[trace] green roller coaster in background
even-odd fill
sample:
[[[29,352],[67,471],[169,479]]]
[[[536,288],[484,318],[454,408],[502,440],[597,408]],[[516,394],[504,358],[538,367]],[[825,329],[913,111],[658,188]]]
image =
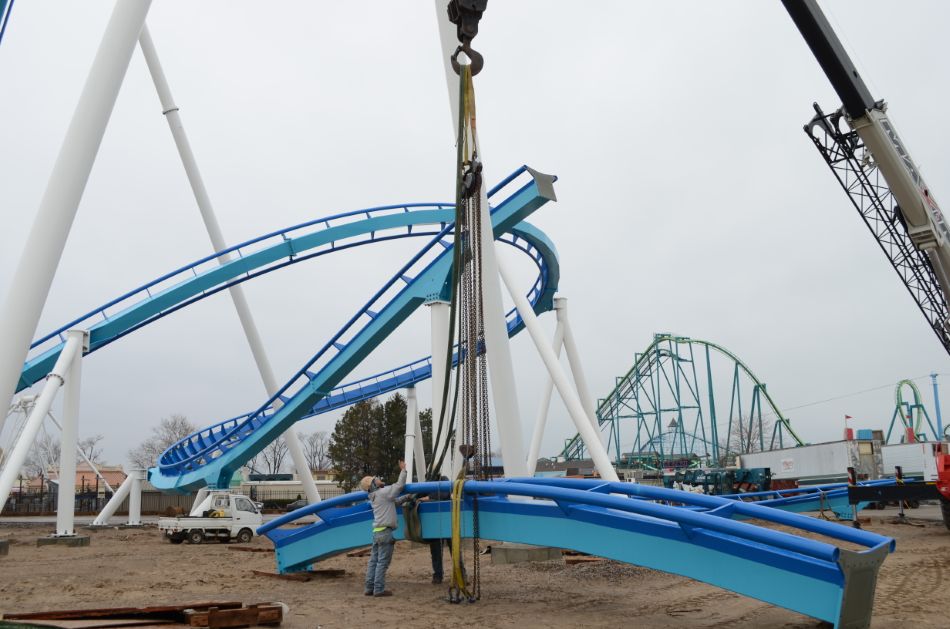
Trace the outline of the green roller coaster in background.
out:
[[[736,454],[794,446],[803,444],[769,394],[766,387],[735,354],[712,342],[666,334],[657,334],[646,350],[635,355],[634,366],[623,376],[618,378],[612,391],[597,403],[596,415],[602,430],[608,434],[607,446],[619,467],[655,469],[706,465],[715,467],[731,464]],[[567,441],[561,455],[566,460],[583,459],[585,451],[582,440],[577,436]],[[627,433],[634,425],[636,432],[633,436]]]

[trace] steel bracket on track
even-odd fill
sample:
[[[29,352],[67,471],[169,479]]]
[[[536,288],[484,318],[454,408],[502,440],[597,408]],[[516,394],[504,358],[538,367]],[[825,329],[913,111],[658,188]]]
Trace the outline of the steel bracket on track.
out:
[[[887,547],[883,546],[868,552],[862,553],[841,549],[838,562],[844,576],[844,580],[841,603],[838,620],[835,624],[836,629],[863,629],[870,626],[878,572],[889,551]]]

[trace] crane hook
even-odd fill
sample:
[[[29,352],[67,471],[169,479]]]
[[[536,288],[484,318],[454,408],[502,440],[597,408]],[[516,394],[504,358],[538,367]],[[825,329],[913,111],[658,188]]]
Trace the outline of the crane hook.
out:
[[[456,74],[461,74],[461,65],[458,60],[459,53],[464,52],[470,61],[471,71],[472,76],[477,75],[483,67],[484,63],[483,55],[471,48],[470,43],[467,41],[458,46],[451,58],[451,65]]]

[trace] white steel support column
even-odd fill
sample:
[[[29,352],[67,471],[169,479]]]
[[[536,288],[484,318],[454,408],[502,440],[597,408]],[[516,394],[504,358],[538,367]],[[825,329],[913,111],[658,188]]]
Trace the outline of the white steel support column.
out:
[[[130,493],[134,480],[134,474],[130,473],[119,487],[112,497],[93,521],[91,526],[107,526],[109,518],[114,515],[118,508]]]
[[[414,439],[414,456],[416,476],[416,480],[421,482],[426,480],[426,463],[424,453],[423,434],[419,415],[417,410],[415,417],[415,434],[418,438]]]
[[[541,399],[535,420],[532,437],[526,462],[527,466],[527,475],[532,476],[535,471],[550,404],[553,388],[553,379],[548,374],[542,393]],[[552,349],[556,358],[559,358],[563,342],[564,329],[559,316],[552,344]],[[558,299],[555,298],[555,309],[558,309]]]
[[[485,182],[488,178],[482,170],[481,205],[483,214],[481,218],[482,260],[484,329],[489,376],[501,451],[505,474],[508,478],[524,476],[527,471],[521,430],[520,415],[504,311],[498,274],[497,257]],[[458,78],[451,66],[450,58],[458,46],[456,26],[448,20],[445,1],[435,0],[435,6],[439,27],[439,32],[453,124],[452,135],[454,140],[458,127]],[[479,143],[479,153],[483,164],[485,154]]]
[[[537,320],[536,315],[525,297],[518,291],[503,260],[499,258],[499,272],[549,373],[576,427],[602,478],[611,481],[620,480],[597,433],[591,424],[577,394],[572,387],[551,347],[545,340],[543,330]]]
[[[586,412],[595,431],[600,435],[600,429],[596,414],[596,407],[588,386],[567,311],[567,298],[555,298],[555,306],[559,326],[563,326],[564,335],[563,340],[565,349],[579,398]]]
[[[69,126],[4,302],[0,314],[0,406],[5,406],[11,399],[78,207],[136,42],[152,0],[117,0]]]
[[[451,436],[447,434],[447,426],[451,411],[451,390],[444,418],[441,414],[446,379],[445,364],[449,358],[448,351],[450,320],[450,303],[443,301],[432,301],[426,304],[430,307],[432,383],[432,424],[433,456],[436,462],[446,443],[451,441]],[[450,473],[452,453],[450,452],[443,462],[439,472],[447,477]],[[443,418],[446,425],[443,427]]]
[[[69,336],[51,372],[47,375],[44,387],[37,399],[15,446],[0,474],[0,510],[5,504],[11,489],[26,459],[39,430],[59,389],[63,386],[70,367],[76,354],[82,352],[82,339],[77,336]]]
[[[181,120],[179,109],[175,102],[147,26],[141,30],[139,42],[161,103],[162,110],[170,129],[213,248],[216,252],[226,249],[227,245]],[[229,287],[230,294],[268,396],[274,396],[279,388],[257,327],[241,285]],[[291,425],[283,434],[284,439],[298,476],[310,503],[320,502],[321,498],[314,481],[299,438]],[[221,265],[231,260],[230,253],[217,258]]]
[[[421,442],[421,432],[417,432],[418,418],[418,405],[415,387],[408,387],[406,391],[406,402],[407,406],[405,443],[403,460],[406,466],[407,474],[408,479],[411,481],[413,473],[413,462],[415,457],[416,445],[417,440]]]
[[[141,469],[134,469],[129,473],[132,480],[129,496],[129,512],[127,525],[132,526],[142,526],[141,515],[142,483],[146,475],[146,471]]]
[[[64,385],[64,406],[59,467],[59,483],[57,499],[56,537],[75,537],[74,526],[76,461],[76,453],[78,446],[78,429],[81,388],[82,351],[76,351],[68,368],[67,380]],[[76,338],[83,350],[87,349],[88,334],[81,330],[69,330],[66,339]]]
[[[499,436],[499,443],[506,477],[524,477],[527,473],[515,379],[499,279],[499,266],[490,219],[489,206],[483,177],[481,192],[481,206],[483,214],[481,218],[482,254],[482,289],[485,341],[492,395]]]

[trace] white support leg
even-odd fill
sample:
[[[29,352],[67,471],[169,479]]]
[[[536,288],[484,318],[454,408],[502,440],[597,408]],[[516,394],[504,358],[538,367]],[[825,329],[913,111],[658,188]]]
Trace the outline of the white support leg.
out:
[[[499,258],[499,269],[501,276],[536,347],[550,374],[558,391],[602,478],[609,481],[619,481],[618,477],[597,432],[593,428],[577,394],[571,386],[569,381],[551,347],[544,338],[544,333],[533,310],[525,297],[518,291],[503,260]]]
[[[128,475],[109,501],[93,521],[91,526],[107,526],[110,517],[112,517],[121,505],[125,498],[129,496],[134,480],[134,472]]]
[[[192,507],[190,514],[192,516],[200,515],[200,513],[196,513],[195,509],[201,505],[210,492],[207,487],[202,487],[197,491]]]
[[[426,480],[426,464],[424,452],[423,435],[421,424],[418,411],[415,416],[415,435],[419,436],[414,441],[414,460],[415,464],[416,480],[421,482]]]
[[[136,42],[152,0],[117,0],[59,153],[0,313],[0,406],[5,406],[11,399],[72,224]]]
[[[450,303],[443,301],[432,301],[427,304],[430,309],[432,372],[431,380],[432,384],[432,422],[433,456],[436,462],[446,443],[452,438],[448,433],[448,423],[451,411],[451,387],[449,387],[448,403],[443,417],[441,412],[446,381],[445,365],[449,358],[448,353],[450,318]],[[443,475],[448,476],[451,472],[451,451],[446,457],[439,471]]]
[[[139,42],[161,103],[162,109],[172,134],[197,204],[214,250],[221,251],[228,248],[181,120],[179,109],[175,103],[147,25],[141,31]],[[257,327],[241,285],[234,285],[229,291],[251,351],[268,395],[273,397],[279,388]],[[299,438],[291,426],[283,435],[295,469],[310,503],[320,502],[321,497],[314,481]],[[231,258],[230,254],[219,256],[219,264],[227,263]]]
[[[417,439],[421,441],[421,432],[416,432],[416,427],[419,423],[418,416],[418,407],[415,387],[408,387],[406,391],[406,402],[407,406],[405,443],[403,460],[406,464],[407,476],[411,481],[413,472],[413,463],[415,455],[415,446]]]
[[[76,351],[68,368],[68,377],[64,386],[64,407],[59,468],[59,483],[57,501],[56,537],[75,537],[74,525],[76,462],[76,453],[78,446],[78,428],[81,387],[82,351]],[[80,330],[70,330],[67,334],[67,339],[77,338],[81,348],[86,349],[88,334]]]
[[[590,390],[588,386],[567,311],[567,298],[555,298],[555,307],[558,319],[559,325],[563,325],[564,333],[564,346],[578,394],[581,402],[595,431],[600,435],[600,427],[596,415],[596,405],[590,394]]]
[[[128,526],[142,526],[141,515],[142,484],[146,475],[146,471],[141,469],[133,469],[130,474],[132,481],[129,496],[129,503]]]
[[[485,337],[489,376],[504,470],[507,477],[522,477],[527,472],[516,389],[500,286],[497,273],[496,250],[490,216],[485,184],[487,178],[483,169],[482,177],[481,200],[482,213],[481,222],[482,254],[483,302]],[[458,44],[456,40],[456,27],[448,19],[445,1],[436,0],[435,5],[453,123],[452,132],[453,140],[458,128],[458,78],[451,67],[450,58]],[[484,153],[479,143],[479,153],[484,164]]]
[[[553,381],[549,374],[543,388],[541,400],[535,420],[532,437],[526,462],[527,466],[527,475],[532,476],[535,472],[541,444],[553,390]],[[563,342],[564,329],[559,317],[552,345],[552,349],[556,358],[559,358]],[[557,299],[555,299],[555,308],[557,309]]]
[[[522,477],[527,474],[515,378],[498,274],[500,259],[497,258],[485,187],[483,182],[481,193],[482,221],[482,287],[485,339],[489,376],[499,437],[499,444],[506,478]]]
[[[76,354],[82,352],[82,339],[77,336],[69,336],[51,372],[47,375],[46,382],[12,451],[0,475],[0,510],[5,504],[11,489],[28,455],[32,445],[58,391],[63,385],[67,374]]]

